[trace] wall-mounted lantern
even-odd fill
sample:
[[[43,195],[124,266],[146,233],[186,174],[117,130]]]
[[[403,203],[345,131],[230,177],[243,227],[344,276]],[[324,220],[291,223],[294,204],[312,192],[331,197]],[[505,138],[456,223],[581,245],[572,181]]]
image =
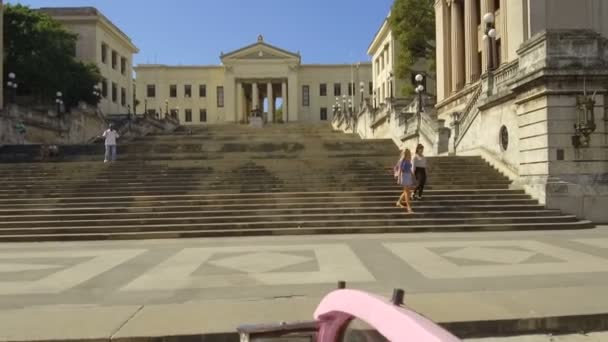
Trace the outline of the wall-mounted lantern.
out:
[[[583,96],[577,96],[577,122],[574,124],[575,134],[572,138],[572,143],[575,148],[584,148],[589,147],[591,134],[595,131],[596,127],[594,114],[595,104],[595,95],[593,96],[581,95]]]

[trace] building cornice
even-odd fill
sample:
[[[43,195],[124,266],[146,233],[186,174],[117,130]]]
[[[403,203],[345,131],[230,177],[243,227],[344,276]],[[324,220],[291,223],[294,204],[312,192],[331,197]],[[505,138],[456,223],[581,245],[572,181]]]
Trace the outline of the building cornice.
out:
[[[58,21],[66,23],[90,23],[99,24],[116,37],[120,41],[130,48],[132,53],[138,53],[139,49],[134,44],[128,35],[121,30],[102,13],[97,9],[93,7],[50,7],[46,8],[41,8],[37,10],[45,13]]]
[[[372,40],[372,41],[368,47],[367,52],[368,55],[373,56],[374,51],[377,50],[378,47],[382,42],[387,35],[390,30],[389,24],[390,16],[391,13],[389,12],[379,29]]]

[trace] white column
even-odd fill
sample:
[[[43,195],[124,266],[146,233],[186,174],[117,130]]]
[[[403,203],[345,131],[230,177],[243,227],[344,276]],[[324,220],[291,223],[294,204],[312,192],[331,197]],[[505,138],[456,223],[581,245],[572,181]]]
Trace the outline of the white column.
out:
[[[451,5],[451,19],[452,33],[451,42],[451,52],[453,57],[452,70],[452,91],[455,92],[461,89],[464,85],[464,42],[464,36],[463,27],[464,22],[461,10],[463,5],[458,1],[453,1]]]
[[[237,83],[236,96],[236,105],[235,122],[237,123],[244,118],[243,112],[243,85],[242,81]]]
[[[282,84],[282,93],[281,91],[283,104],[282,105],[282,116],[283,122],[287,122],[287,117],[289,105],[288,107],[287,85],[286,81],[283,81]]]
[[[258,85],[255,81],[252,85],[252,110],[259,108],[259,100]]]
[[[3,2],[4,1],[0,0],[0,109],[2,109],[4,104],[3,94],[4,88],[4,83],[2,80],[4,79],[3,60],[4,53],[3,49],[4,43],[3,45],[4,38],[3,40],[4,35],[3,28]]]
[[[465,17],[464,21],[465,25],[465,48],[466,70],[466,83],[469,84],[479,79],[479,69],[478,40],[477,12],[478,0],[465,0]]]
[[[268,82],[267,84],[267,88],[268,108],[268,118],[269,122],[274,122],[274,108],[273,95],[272,82]]]

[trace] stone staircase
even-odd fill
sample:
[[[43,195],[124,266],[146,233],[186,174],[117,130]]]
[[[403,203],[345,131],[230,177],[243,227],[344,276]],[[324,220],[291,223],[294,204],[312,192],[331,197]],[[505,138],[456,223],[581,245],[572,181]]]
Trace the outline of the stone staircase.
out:
[[[257,129],[234,125],[201,127],[189,132],[147,136],[119,147],[119,161],[112,164],[101,164],[102,155],[83,153],[73,162],[0,164],[0,241],[91,240],[267,235],[487,231],[590,228],[592,224],[554,210],[547,210],[520,190],[510,189],[510,181],[478,157],[429,157],[429,178],[424,200],[413,203],[414,215],[408,215],[394,205],[400,191],[392,176],[392,168],[400,151],[388,140],[367,141],[332,131],[329,126],[286,124]]]

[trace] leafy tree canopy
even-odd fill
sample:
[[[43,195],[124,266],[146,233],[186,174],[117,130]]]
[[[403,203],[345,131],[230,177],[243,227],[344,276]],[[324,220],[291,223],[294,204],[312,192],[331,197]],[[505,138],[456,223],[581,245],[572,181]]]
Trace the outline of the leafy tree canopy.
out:
[[[4,15],[5,53],[4,66],[6,74],[12,72],[16,74],[19,87],[19,94],[31,96],[38,101],[53,103],[58,91],[62,92],[64,102],[68,108],[76,105],[80,101],[84,101],[90,104],[97,104],[98,100],[93,93],[93,86],[99,83],[101,79],[99,70],[95,64],[78,62],[75,58],[77,35],[69,31],[60,23],[43,13],[21,5],[13,5],[7,4],[4,8]],[[3,76],[6,84],[7,74]]]
[[[435,53],[435,23],[434,0],[395,0],[392,7],[389,22],[390,27],[399,47],[396,62],[396,77],[400,79],[409,80],[412,72],[422,70],[413,70],[413,67],[418,61],[423,60],[427,61],[427,70],[434,70],[436,57]],[[413,92],[413,87],[404,87],[404,91],[409,93]]]

